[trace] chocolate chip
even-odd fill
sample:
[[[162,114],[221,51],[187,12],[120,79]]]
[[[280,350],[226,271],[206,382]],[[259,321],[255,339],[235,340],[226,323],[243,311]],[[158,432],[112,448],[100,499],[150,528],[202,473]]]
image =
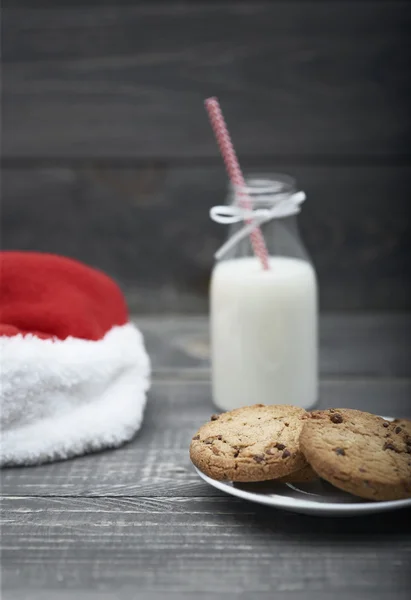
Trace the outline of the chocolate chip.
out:
[[[336,411],[334,409],[330,409],[329,411],[330,413],[334,413]]]
[[[266,458],[262,455],[255,455],[254,457],[253,455],[253,460],[257,463],[262,463],[265,459]]]
[[[390,423],[384,422],[383,425],[383,427],[388,428],[389,424]]]
[[[359,468],[359,471],[363,473],[367,472],[366,471],[365,469],[361,468]]]
[[[288,450],[284,450],[283,454],[282,455],[282,459],[289,458],[287,457],[291,456],[291,452]]]
[[[276,443],[275,446],[278,450],[283,450],[287,447],[284,444],[280,443]]]
[[[338,455],[342,456],[346,456],[344,455],[346,454],[344,449],[339,447],[335,449],[335,453]]]
[[[384,445],[383,449],[386,450],[391,450],[397,452],[399,452],[398,451],[394,445],[390,442],[386,442]]]
[[[333,423],[338,424],[343,422],[343,418],[341,414],[337,413],[330,417],[330,419]]]
[[[221,441],[222,439],[222,435],[218,435],[217,438],[217,439]]]
[[[213,444],[213,438],[206,438],[208,439],[204,440],[204,444],[209,445]]]
[[[235,454],[234,452],[234,458],[238,457],[240,451],[239,450],[236,450]]]
[[[398,434],[402,431],[402,428],[398,426],[397,428],[396,426],[395,433]]]
[[[200,439],[200,435],[196,435],[191,439],[195,440],[199,440]]]
[[[289,427],[289,423],[286,422],[285,425],[287,427]]]
[[[217,414],[213,414],[210,419],[211,421],[215,421],[219,419],[219,415]]]

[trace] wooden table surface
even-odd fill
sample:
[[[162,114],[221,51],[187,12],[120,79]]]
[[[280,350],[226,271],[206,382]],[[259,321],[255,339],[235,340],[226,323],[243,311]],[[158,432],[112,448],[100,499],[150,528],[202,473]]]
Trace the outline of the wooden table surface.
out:
[[[308,517],[262,507],[231,498],[206,485],[194,472],[188,457],[189,440],[199,425],[213,413],[210,391],[209,354],[206,318],[151,318],[139,321],[153,362],[153,381],[143,427],[134,441],[123,448],[41,467],[6,469],[2,473],[2,583],[4,600],[55,600],[76,598],[80,600],[189,598],[240,599],[288,599],[408,599],[411,586],[411,526],[410,511],[346,519]],[[321,321],[321,372],[320,405],[356,407],[398,416],[411,416],[411,387],[409,349],[411,315],[325,315]]]

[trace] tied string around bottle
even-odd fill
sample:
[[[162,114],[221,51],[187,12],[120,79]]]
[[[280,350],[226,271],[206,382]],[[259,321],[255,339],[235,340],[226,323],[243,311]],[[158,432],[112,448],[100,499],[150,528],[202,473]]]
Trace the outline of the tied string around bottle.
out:
[[[275,218],[282,218],[294,215],[300,212],[300,206],[306,198],[304,191],[300,191],[292,194],[285,194],[276,196],[276,204],[270,208],[262,208],[248,209],[236,204],[227,206],[223,205],[213,207],[210,211],[210,216],[213,221],[220,224],[234,224],[243,221],[247,223],[226,241],[215,254],[216,260],[221,258],[254,230],[264,224]]]

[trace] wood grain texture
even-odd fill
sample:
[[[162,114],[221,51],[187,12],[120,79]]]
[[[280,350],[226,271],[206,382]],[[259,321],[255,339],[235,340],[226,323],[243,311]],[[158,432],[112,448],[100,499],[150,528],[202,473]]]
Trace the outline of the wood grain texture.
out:
[[[214,412],[209,386],[205,319],[181,319],[171,318],[138,320],[155,358],[154,381],[142,430],[133,442],[119,449],[40,467],[5,469],[1,472],[2,510],[1,518],[2,594],[3,600],[156,600],[209,600],[271,600],[274,594],[280,600],[347,600],[384,600],[388,597],[409,600],[411,549],[411,525],[409,511],[350,519],[321,519],[272,510],[225,496],[198,478],[189,462],[188,447],[193,432]],[[411,379],[386,377],[392,365],[406,365],[407,346],[394,340],[409,339],[410,318],[402,316],[380,317],[372,315],[328,316],[322,321],[323,368],[335,370],[340,363],[339,378],[322,379],[320,406],[358,407],[380,413],[410,417]],[[201,382],[194,379],[200,371],[208,377]],[[363,378],[367,370],[375,376]]]
[[[273,591],[298,593],[305,598],[315,598],[317,591],[344,593],[355,599],[373,591],[376,598],[396,597],[408,589],[409,561],[411,554],[411,527],[402,514],[347,520],[316,519],[269,510],[228,498],[118,499],[58,499],[16,498],[4,500],[6,515],[2,534],[3,590],[22,589],[28,580],[32,590],[70,590],[74,597],[77,591],[91,590],[117,594],[119,587],[140,592],[207,592],[211,595],[237,592],[251,595]]]
[[[175,160],[203,157],[219,159],[203,107],[203,99],[213,93],[221,98],[240,156],[359,157],[409,156],[411,129],[408,76],[410,53],[407,41],[410,33],[411,11],[409,2],[315,2],[216,2],[174,3],[78,8],[4,10],[3,69],[3,157],[170,157]]]
[[[209,382],[182,381],[165,381],[161,383],[155,383],[150,394],[142,430],[132,442],[119,449],[82,457],[74,460],[31,468],[15,468],[5,469],[2,474],[2,494],[8,496],[38,495],[45,496],[144,496],[157,497],[222,495],[198,478],[191,465],[188,450],[191,438],[200,426],[207,421],[215,410],[212,403]],[[411,380],[343,380],[321,382],[319,407],[347,407],[364,409],[380,414],[411,417]]]
[[[209,217],[210,207],[225,202],[227,180],[223,167],[170,167],[153,164],[122,169],[90,164],[82,167],[68,164],[59,167],[7,168],[2,173],[2,244],[3,248],[49,251],[68,255],[103,269],[118,280],[127,294],[131,309],[137,312],[202,313],[208,310],[208,285],[215,252],[227,234],[226,228],[212,222]],[[408,192],[411,182],[411,166],[360,167],[356,166],[304,166],[288,164],[287,171],[294,175],[308,197],[299,218],[302,234],[319,275],[321,309],[384,309],[399,310],[411,308],[411,224]],[[249,172],[275,172],[279,167],[274,163],[270,167],[254,165]]]
[[[110,600],[114,598],[122,600],[136,600],[136,589],[135,584],[128,585],[117,580],[109,585],[95,584],[91,590],[90,586],[75,590],[75,600]],[[4,596],[4,600],[73,600],[73,592],[63,589],[61,583],[58,590],[52,589],[30,590],[18,588],[7,589]],[[176,592],[165,591],[155,592],[143,590],[138,593],[138,600],[163,600],[167,593],[167,600],[210,600],[210,592],[180,590]],[[287,591],[275,591],[275,600],[329,600],[329,591]],[[352,600],[385,600],[385,590],[381,595],[373,589],[350,592]],[[239,586],[233,584],[232,589],[238,588],[236,592],[219,591],[212,591],[213,600],[243,600],[245,594],[239,590]],[[253,592],[253,600],[272,600],[274,591],[269,592]],[[347,600],[347,590],[343,588],[332,592],[333,596],[336,600]],[[403,591],[396,591],[396,600],[409,600],[409,592],[406,587]],[[16,567],[10,576],[11,569],[7,571],[9,580],[18,576],[19,571]],[[67,581],[68,577],[62,576],[63,581]],[[294,584],[290,583],[287,587],[292,588]]]

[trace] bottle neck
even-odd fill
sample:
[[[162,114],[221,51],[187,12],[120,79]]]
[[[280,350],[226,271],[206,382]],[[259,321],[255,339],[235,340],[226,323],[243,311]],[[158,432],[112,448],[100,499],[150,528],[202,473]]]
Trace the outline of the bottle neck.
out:
[[[305,194],[301,191],[296,191],[296,185],[294,180],[288,176],[276,175],[270,177],[254,175],[246,178],[246,186],[241,188],[230,185],[226,206],[216,206],[211,209],[210,216],[216,222],[229,225],[228,240],[216,253],[217,259],[238,257],[252,255],[252,250],[249,237],[256,225],[261,229],[269,252],[271,256],[280,255],[306,259],[306,253],[299,235],[295,217],[300,211],[300,206],[305,199]]]
[[[246,186],[242,187],[236,187],[230,184],[229,193],[229,203],[233,205],[247,207],[253,209],[270,209],[285,201],[296,193],[296,183],[294,179],[285,175],[275,175],[271,176],[261,175],[246,176]]]

